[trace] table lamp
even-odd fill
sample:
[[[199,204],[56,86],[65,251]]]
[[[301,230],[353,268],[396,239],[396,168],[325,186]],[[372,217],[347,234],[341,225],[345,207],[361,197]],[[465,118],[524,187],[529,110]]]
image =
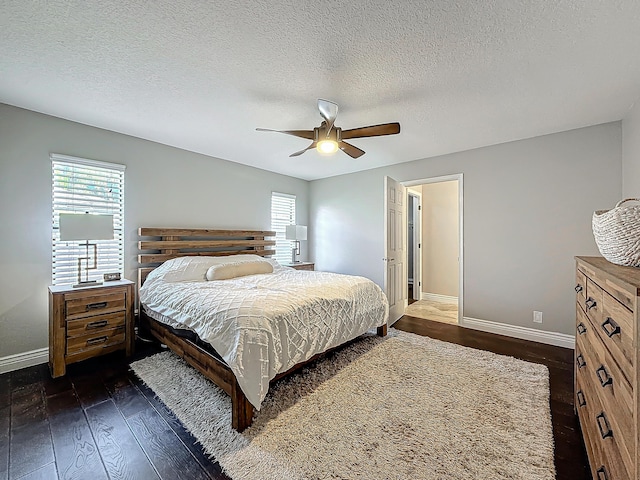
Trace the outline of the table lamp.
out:
[[[89,270],[97,269],[97,244],[88,242],[91,240],[111,240],[114,238],[113,219],[113,215],[81,214],[62,214],[61,212],[59,221],[60,241],[84,241],[86,250],[85,257],[78,257],[78,283],[72,286],[76,288],[103,284],[102,282],[88,279]],[[93,246],[93,266],[89,266],[89,245]],[[85,280],[82,280],[82,260],[86,260],[85,276]]]
[[[295,246],[292,250],[292,263],[299,263],[297,257],[300,253],[300,240],[307,240],[307,226],[299,225],[287,225],[286,228],[286,240],[295,240]]]

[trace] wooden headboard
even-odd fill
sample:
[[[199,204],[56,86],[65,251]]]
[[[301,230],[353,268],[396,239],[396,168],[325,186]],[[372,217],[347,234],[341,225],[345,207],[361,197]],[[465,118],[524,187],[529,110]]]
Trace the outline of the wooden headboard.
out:
[[[138,231],[139,237],[150,237],[145,240],[139,240],[138,245],[139,250],[148,252],[138,254],[138,262],[141,266],[138,270],[138,288],[140,288],[149,273],[166,260],[183,256],[225,256],[239,254],[253,254],[263,256],[275,255],[275,238],[269,240],[265,237],[275,237],[276,231],[238,230],[193,229],[175,228],[156,228],[140,227]]]

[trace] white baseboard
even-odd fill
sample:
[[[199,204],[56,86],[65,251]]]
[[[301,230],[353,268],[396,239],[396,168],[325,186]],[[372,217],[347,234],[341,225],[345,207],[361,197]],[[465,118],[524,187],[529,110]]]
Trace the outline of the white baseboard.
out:
[[[421,292],[420,299],[423,300],[428,300],[441,302],[448,303],[453,303],[458,304],[458,297],[438,294],[426,292]]]
[[[0,357],[0,374],[6,373],[24,368],[33,366],[48,362],[49,349],[47,347],[39,349],[3,357]]]
[[[460,325],[464,327],[473,329],[537,342],[571,349],[575,349],[575,336],[564,334],[557,332],[548,332],[526,327],[518,326],[467,317],[463,317],[462,321]]]

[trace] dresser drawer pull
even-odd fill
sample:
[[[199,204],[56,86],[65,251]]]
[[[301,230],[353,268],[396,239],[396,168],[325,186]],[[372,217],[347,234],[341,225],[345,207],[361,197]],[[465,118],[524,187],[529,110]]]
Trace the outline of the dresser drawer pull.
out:
[[[601,466],[597,471],[597,480],[608,480],[608,475],[604,466]]]
[[[600,365],[602,366],[597,369],[596,370],[596,374],[600,382],[602,387],[606,387],[608,385],[612,385],[613,380],[611,376],[609,375],[604,365]]]
[[[583,288],[580,284],[577,284],[574,289],[576,293],[582,292]]]
[[[88,323],[85,328],[87,330],[100,328],[105,326],[109,323],[108,322],[107,320],[99,320],[101,321],[96,321]]]
[[[106,302],[101,302],[89,304],[86,305],[86,309],[87,311],[95,309],[99,309],[103,308],[107,306],[107,302],[105,301]]]
[[[604,412],[603,412],[596,416],[596,419],[598,426],[602,439],[605,439],[609,437],[613,437],[613,433],[609,425]]]
[[[578,368],[582,368],[586,366],[586,361],[585,363],[584,358],[581,353],[576,358],[576,360]]]
[[[621,334],[621,330],[619,326],[612,318],[608,317],[607,317],[605,321],[601,324],[601,326],[610,339],[613,335]],[[610,329],[606,327],[608,327],[609,325]]]
[[[587,310],[589,310],[595,307],[596,307],[597,303],[595,300],[590,297],[585,301],[585,305],[587,308]]]
[[[577,326],[577,332],[581,335],[585,334],[587,331],[587,330],[583,323],[581,321]]]
[[[583,393],[580,389],[576,394],[579,406],[582,407],[586,406],[586,401]]]
[[[87,340],[86,344],[89,345],[95,345],[106,342],[108,340],[108,336],[100,336],[102,337],[98,337],[91,339]]]

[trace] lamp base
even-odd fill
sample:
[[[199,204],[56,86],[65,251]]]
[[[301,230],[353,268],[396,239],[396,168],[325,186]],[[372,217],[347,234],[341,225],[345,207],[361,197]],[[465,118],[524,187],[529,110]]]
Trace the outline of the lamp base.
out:
[[[72,288],[77,288],[95,286],[102,285],[103,283],[102,281],[98,281],[92,280],[90,281],[82,281],[77,284],[73,285]]]

